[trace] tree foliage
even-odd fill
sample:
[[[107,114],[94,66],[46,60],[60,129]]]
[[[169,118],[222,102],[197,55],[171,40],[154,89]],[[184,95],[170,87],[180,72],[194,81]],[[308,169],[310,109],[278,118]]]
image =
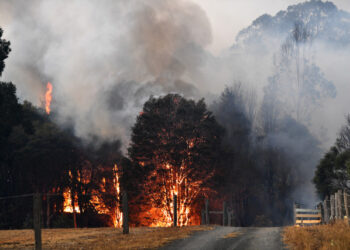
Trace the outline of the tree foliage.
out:
[[[327,195],[333,194],[336,190],[341,189],[345,189],[350,191],[350,186],[349,182],[350,178],[350,145],[349,141],[350,137],[350,114],[346,118],[346,123],[341,129],[335,144],[324,156],[321,160],[317,167],[313,181],[316,187],[317,191],[321,198],[323,198]]]
[[[157,98],[151,97],[144,105],[143,110],[137,118],[137,121],[132,130],[131,144],[129,151],[130,158],[142,171],[140,182],[143,190],[143,197],[150,207],[162,209],[168,214],[164,220],[172,218],[172,195],[177,192],[179,203],[179,224],[187,222],[186,209],[192,207],[194,203],[198,202],[198,198],[202,195],[208,194],[211,180],[215,174],[218,161],[222,133],[222,129],[217,123],[211,112],[208,111],[203,100],[196,102],[192,100],[187,100],[176,94],[169,94],[163,97]]]
[[[10,47],[10,42],[3,39],[2,40],[3,31],[0,27],[0,76],[1,76],[5,66],[5,62],[4,61],[8,56],[11,50]]]

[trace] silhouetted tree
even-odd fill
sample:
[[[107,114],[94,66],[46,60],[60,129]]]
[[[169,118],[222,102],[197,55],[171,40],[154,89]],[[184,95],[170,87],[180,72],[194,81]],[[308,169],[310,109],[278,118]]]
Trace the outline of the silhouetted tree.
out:
[[[315,109],[322,105],[322,100],[329,98],[334,98],[336,95],[336,90],[333,83],[326,79],[320,68],[312,61],[312,57],[307,55],[306,51],[311,44],[312,37],[310,33],[302,22],[296,22],[291,33],[281,47],[280,53],[276,54],[274,58],[275,73],[269,79],[269,84],[263,89],[268,98],[264,99],[264,102],[274,102],[278,104],[275,106],[281,114],[287,114],[299,122],[306,124],[310,122],[310,115]]]
[[[144,105],[143,110],[137,118],[137,123],[132,127],[131,145],[129,149],[130,158],[142,171],[142,175],[139,180],[142,185],[142,195],[145,202],[144,209],[158,208],[153,217],[147,223],[156,223],[152,219],[164,220],[165,224],[172,221],[172,197],[175,192],[178,196],[179,224],[188,224],[187,212],[191,216],[194,211],[190,211],[201,195],[206,194],[210,191],[210,182],[215,174],[219,156],[221,139],[223,130],[217,123],[211,112],[207,110],[204,100],[197,101],[187,100],[176,94],[169,94],[163,97],[157,98],[151,97]]]
[[[335,145],[326,153],[317,166],[313,180],[316,187],[318,193],[321,198],[323,198],[327,195],[333,194],[336,190],[341,189],[345,189],[350,191],[350,187],[349,183],[350,177],[350,146],[349,142],[350,134],[349,136],[350,126],[350,116],[346,116],[346,124],[341,129]]]
[[[0,27],[0,77],[1,76],[5,66],[5,62],[4,61],[8,56],[11,50],[10,47],[10,42],[3,39],[1,39],[2,37],[3,31]]]

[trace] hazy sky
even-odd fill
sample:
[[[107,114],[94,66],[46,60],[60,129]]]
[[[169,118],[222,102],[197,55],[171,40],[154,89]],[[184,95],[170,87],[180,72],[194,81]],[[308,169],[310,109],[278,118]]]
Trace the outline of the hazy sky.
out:
[[[279,10],[285,10],[290,5],[304,2],[304,0],[193,0],[205,10],[212,25],[213,41],[209,48],[212,52],[217,53],[221,50],[228,47],[233,44],[236,34],[242,29],[248,26],[258,17],[263,14],[267,13],[274,16]],[[332,2],[336,4],[339,9],[342,9],[350,12],[350,0],[333,0]]]

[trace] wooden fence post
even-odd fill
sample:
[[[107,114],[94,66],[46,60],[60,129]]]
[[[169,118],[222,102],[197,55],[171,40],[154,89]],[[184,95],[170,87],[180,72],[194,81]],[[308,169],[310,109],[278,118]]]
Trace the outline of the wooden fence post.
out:
[[[343,204],[344,202],[342,201],[343,197],[342,190],[338,190],[338,204],[339,202],[338,206],[339,212],[338,211],[339,219],[343,219]]]
[[[205,211],[203,208],[201,211],[201,225],[205,225],[206,224]]]
[[[334,203],[335,199],[334,195],[330,195],[330,200],[331,214],[331,218],[329,219],[334,220],[335,218],[335,210],[334,206],[335,202]]]
[[[173,196],[173,210],[174,208],[173,215],[173,226],[176,227],[177,227],[177,196],[175,193]]]
[[[230,227],[232,224],[232,215],[233,211],[230,209],[231,210],[227,211],[228,219],[228,226]]]
[[[123,220],[123,234],[129,234],[129,230],[128,217],[128,202],[127,193],[128,192],[124,191],[122,197],[122,204]]]
[[[227,225],[226,220],[227,222],[227,214],[226,201],[224,201],[223,204],[223,226]]]
[[[294,226],[296,223],[296,204],[297,203],[293,202],[293,220]]]
[[[35,193],[33,196],[33,223],[35,239],[35,248],[36,250],[40,250],[42,249],[41,232],[41,196],[39,193]]]
[[[326,196],[324,201],[323,204],[324,218],[323,217],[324,223],[328,223],[329,221],[329,213],[328,204],[326,203],[328,203],[327,199],[328,201],[328,196]]]
[[[205,213],[206,221],[206,225],[209,225],[210,221],[209,220],[209,201],[207,198],[205,201]]]
[[[344,201],[345,213],[347,219],[347,223],[349,219],[349,215],[348,200],[348,195],[345,189],[343,192]]]
[[[339,213],[338,204],[339,206],[338,198],[338,194],[336,191],[334,195],[335,199],[333,200],[335,200],[334,204],[335,202],[335,218],[338,219],[339,219]]]

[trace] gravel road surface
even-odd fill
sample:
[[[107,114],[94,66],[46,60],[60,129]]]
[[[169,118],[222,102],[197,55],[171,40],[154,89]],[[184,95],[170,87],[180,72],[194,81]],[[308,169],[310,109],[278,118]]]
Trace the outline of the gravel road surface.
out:
[[[173,250],[177,249],[186,250],[192,250],[196,249],[211,250],[236,249],[243,250],[270,250],[285,249],[282,243],[281,236],[281,228],[277,227],[246,228],[230,227],[222,227],[218,226],[210,231],[204,231],[196,233],[188,238],[176,241],[169,244],[162,248],[162,250]]]

